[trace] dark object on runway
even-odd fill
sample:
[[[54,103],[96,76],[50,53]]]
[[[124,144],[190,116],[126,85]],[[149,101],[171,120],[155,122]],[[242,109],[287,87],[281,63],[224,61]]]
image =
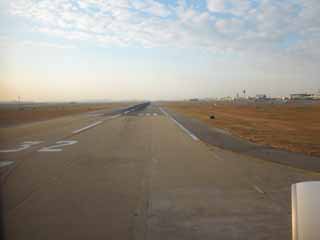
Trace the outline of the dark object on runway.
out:
[[[214,115],[210,115],[209,119],[210,118],[211,119],[215,119],[215,116]]]

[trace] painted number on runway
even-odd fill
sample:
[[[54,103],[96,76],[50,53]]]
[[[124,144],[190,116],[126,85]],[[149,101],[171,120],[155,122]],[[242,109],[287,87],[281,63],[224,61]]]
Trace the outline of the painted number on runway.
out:
[[[60,152],[64,149],[61,148],[67,146],[75,144],[79,141],[71,140],[66,140],[64,141],[59,141],[55,143],[57,144],[46,147],[44,147],[37,151],[40,152]]]
[[[19,152],[27,149],[35,145],[42,143],[41,141],[26,141],[22,143],[17,147],[19,148],[4,150],[0,150],[0,152],[5,153],[10,153]]]

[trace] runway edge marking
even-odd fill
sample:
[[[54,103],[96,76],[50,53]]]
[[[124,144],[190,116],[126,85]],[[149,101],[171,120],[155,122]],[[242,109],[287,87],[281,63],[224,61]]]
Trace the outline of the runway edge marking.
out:
[[[169,114],[162,108],[161,107],[159,108],[162,113],[170,119],[177,125],[186,133],[194,140],[197,141],[199,141],[199,138],[192,133],[181,124]]]

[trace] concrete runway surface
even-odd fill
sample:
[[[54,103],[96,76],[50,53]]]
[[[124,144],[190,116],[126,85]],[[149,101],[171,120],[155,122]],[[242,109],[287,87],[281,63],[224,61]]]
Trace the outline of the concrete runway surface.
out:
[[[227,151],[205,144],[157,105],[152,104],[112,114],[85,114],[5,129],[2,133],[0,156],[0,165],[5,237],[10,240],[91,239],[141,240],[222,239],[291,239],[291,209],[290,190],[291,184],[302,181],[320,180],[319,174],[290,167]]]

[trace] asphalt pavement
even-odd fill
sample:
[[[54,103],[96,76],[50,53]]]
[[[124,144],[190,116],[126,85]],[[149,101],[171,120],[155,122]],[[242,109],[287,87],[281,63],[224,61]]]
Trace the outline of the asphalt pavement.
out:
[[[154,104],[146,104],[110,113],[85,114],[15,127],[1,129],[0,166],[5,237],[10,240],[77,239],[155,240],[208,239],[291,239],[291,212],[290,189],[292,183],[320,179],[320,175],[314,172],[299,169],[225,150],[207,144],[164,109]]]

